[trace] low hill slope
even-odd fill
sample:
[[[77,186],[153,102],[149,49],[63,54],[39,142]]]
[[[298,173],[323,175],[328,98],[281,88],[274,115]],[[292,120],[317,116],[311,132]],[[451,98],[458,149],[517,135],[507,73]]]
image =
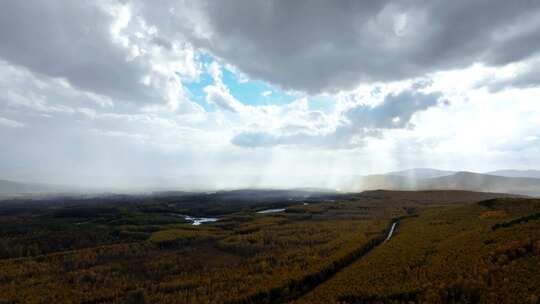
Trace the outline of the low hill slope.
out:
[[[499,171],[494,171],[485,173],[485,174],[501,176],[508,177],[517,177],[536,178],[540,178],[540,170],[497,170]]]
[[[461,190],[487,192],[509,193],[523,195],[536,196],[540,196],[540,178],[508,177],[468,172],[458,172],[450,175],[427,178],[418,178],[414,176],[408,176],[387,174],[383,175],[371,175],[362,177],[359,184],[362,190],[374,190],[378,189],[391,190]]]
[[[447,176],[422,180],[418,183],[418,189],[456,189],[474,191],[511,193],[529,195],[540,195],[540,179],[534,178],[507,177],[467,172],[459,172],[449,176]]]

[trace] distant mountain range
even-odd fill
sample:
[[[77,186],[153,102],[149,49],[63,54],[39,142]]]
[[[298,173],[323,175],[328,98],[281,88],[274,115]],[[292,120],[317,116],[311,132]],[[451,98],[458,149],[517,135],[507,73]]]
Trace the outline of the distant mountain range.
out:
[[[418,178],[431,178],[445,176],[450,175],[456,173],[455,171],[450,171],[442,170],[427,168],[416,168],[407,170],[400,171],[396,171],[385,174],[386,175],[400,176]]]
[[[508,177],[517,177],[536,178],[540,178],[540,170],[501,170],[497,171],[488,172],[485,174],[494,175]]]
[[[523,171],[513,170],[496,171],[485,174],[470,172],[457,172],[432,169],[413,169],[378,175],[374,175],[362,176],[360,183],[361,190],[387,189],[385,190],[461,190],[509,193],[536,196],[540,196],[540,171],[532,170]]]
[[[385,175],[393,175],[410,177],[421,178],[430,178],[446,176],[454,174],[460,171],[455,171],[441,170],[429,168],[414,168],[406,170],[399,171],[395,171],[384,174]],[[500,176],[505,177],[512,177],[535,178],[540,178],[540,170],[498,170],[482,173],[480,174]]]
[[[508,193],[535,196],[540,196],[540,170],[506,170],[494,171],[486,173],[460,172],[427,168],[416,168],[407,170],[391,172],[384,174],[361,176],[350,176],[344,179],[348,183],[340,189],[351,192],[357,192],[367,190],[438,190],[462,190],[488,192]],[[100,189],[85,189],[78,187],[74,187],[34,183],[28,183],[5,180],[0,180],[0,196],[51,194],[92,192],[97,193]],[[304,192],[326,192],[320,189],[289,189],[289,191],[297,190],[304,190]],[[227,195],[246,195],[245,192],[233,192]],[[112,190],[106,191],[102,189],[101,192],[115,192]]]

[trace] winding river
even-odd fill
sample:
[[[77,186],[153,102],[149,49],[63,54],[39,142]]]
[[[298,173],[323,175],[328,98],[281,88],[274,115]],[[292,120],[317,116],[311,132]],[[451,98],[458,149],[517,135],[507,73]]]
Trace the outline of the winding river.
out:
[[[269,209],[263,210],[256,212],[258,214],[263,214],[274,213],[281,212],[285,211],[285,208],[277,208],[273,209]]]
[[[390,240],[390,239],[392,236],[394,232],[396,226],[398,222],[396,221],[394,222],[393,222],[387,236],[384,241],[386,242],[386,241]]]

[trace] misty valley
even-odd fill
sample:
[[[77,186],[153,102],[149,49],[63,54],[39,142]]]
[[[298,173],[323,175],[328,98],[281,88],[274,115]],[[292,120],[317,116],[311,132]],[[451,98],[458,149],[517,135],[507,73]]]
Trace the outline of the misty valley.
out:
[[[537,303],[540,292],[540,200],[515,195],[452,190],[412,191],[367,191],[359,193],[342,193],[312,189],[308,190],[240,190],[209,193],[169,192],[135,195],[59,195],[10,198],[0,202],[0,303],[383,303]]]

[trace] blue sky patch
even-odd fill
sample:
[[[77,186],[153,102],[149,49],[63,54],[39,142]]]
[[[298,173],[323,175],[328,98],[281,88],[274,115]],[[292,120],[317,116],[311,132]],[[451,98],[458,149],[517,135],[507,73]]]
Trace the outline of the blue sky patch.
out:
[[[239,101],[244,104],[253,106],[266,105],[283,105],[291,102],[299,97],[287,93],[280,89],[262,81],[254,80],[242,81],[239,76],[227,68],[222,68],[223,78],[223,82],[228,88],[231,94]],[[203,71],[198,80],[192,81],[183,81],[182,83],[189,92],[191,99],[196,102],[208,111],[213,110],[213,106],[206,102],[204,88],[215,83],[210,75],[205,68],[214,61],[211,55],[205,53],[201,53],[198,58],[199,62],[204,66]]]
[[[289,95],[282,90],[267,83],[256,80],[250,80],[246,82],[241,82],[237,75],[227,69],[223,69],[223,82],[229,89],[232,95],[244,104],[257,106],[258,105],[282,105],[287,104],[295,100],[298,96]],[[265,92],[270,92],[270,94],[265,96]]]
[[[317,110],[328,113],[334,110],[336,103],[335,104],[335,99],[330,96],[326,95],[319,95],[311,97],[308,98],[309,102],[309,109],[312,110]]]

